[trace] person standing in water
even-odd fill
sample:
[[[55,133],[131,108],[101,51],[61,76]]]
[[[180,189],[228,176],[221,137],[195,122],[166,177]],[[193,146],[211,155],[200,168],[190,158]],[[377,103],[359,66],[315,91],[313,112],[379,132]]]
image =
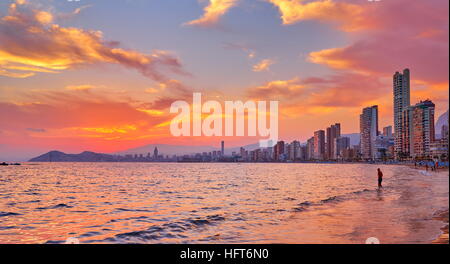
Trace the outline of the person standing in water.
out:
[[[380,169],[380,168],[377,169],[378,173],[378,187],[379,189],[382,188],[382,182],[383,174],[381,170]]]

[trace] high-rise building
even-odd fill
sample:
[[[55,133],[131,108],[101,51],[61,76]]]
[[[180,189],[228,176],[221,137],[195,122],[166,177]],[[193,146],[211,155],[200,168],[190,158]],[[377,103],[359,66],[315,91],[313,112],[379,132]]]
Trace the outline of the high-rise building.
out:
[[[314,132],[314,159],[321,160],[323,160],[325,157],[325,131],[323,130],[319,130]]]
[[[436,140],[430,144],[430,154],[431,158],[435,159],[444,160],[448,160],[449,148],[449,129],[448,125],[443,125],[441,128],[441,138],[438,140]]]
[[[412,157],[423,157],[430,156],[430,144],[435,141],[434,117],[435,105],[432,101],[428,100],[423,101],[414,106],[412,117],[412,137],[413,145]]]
[[[293,152],[293,160],[298,160],[302,159],[302,151],[300,142],[295,140],[290,145],[292,146]]]
[[[441,139],[444,139],[448,140],[449,138],[449,126],[447,125],[443,125],[441,128]]]
[[[221,141],[221,156],[224,156],[224,141]]]
[[[157,159],[158,157],[158,149],[156,146],[154,149],[154,154],[153,155],[154,159]]]
[[[401,123],[401,128],[398,136],[394,140],[394,155],[396,159],[400,159],[407,158],[413,156],[413,153],[412,122],[414,106],[407,106],[403,111],[400,119]],[[396,143],[401,145],[395,145]]]
[[[285,152],[285,142],[283,141],[278,141],[276,145],[274,147],[274,159],[275,161],[279,161],[282,160]]]
[[[394,141],[392,137],[387,136],[383,134],[381,134],[376,137],[373,147],[375,148],[375,159],[384,160],[393,158],[393,154],[391,150],[392,149],[394,145]]]
[[[378,134],[378,106],[376,105],[370,107],[364,108],[360,117],[360,142],[361,154],[363,159],[375,159],[376,150],[374,147],[374,143]]]
[[[302,160],[307,160],[307,145],[301,145],[300,148],[301,152],[299,153],[301,153],[300,158]]]
[[[333,159],[343,158],[342,157],[342,152],[346,149],[350,148],[350,138],[348,137],[338,137],[334,139],[334,154]]]
[[[394,120],[394,137],[395,135],[394,144],[394,149],[396,158],[398,158],[399,153],[403,152],[402,148],[404,147],[403,137],[401,136],[405,134],[405,132],[401,130],[403,129],[402,121],[403,111],[410,106],[410,73],[409,69],[404,69],[403,73],[396,72],[393,77],[393,92]]]
[[[329,159],[334,159],[336,155],[334,146],[335,140],[336,138],[340,137],[341,131],[340,125],[341,124],[337,123],[333,125],[332,125],[326,129],[326,158]]]
[[[392,130],[392,126],[387,126],[383,128],[383,136],[388,137],[386,138],[391,138],[393,135]]]
[[[312,137],[307,140],[306,148],[306,152],[305,156],[306,160],[310,160],[314,159],[314,137]]]

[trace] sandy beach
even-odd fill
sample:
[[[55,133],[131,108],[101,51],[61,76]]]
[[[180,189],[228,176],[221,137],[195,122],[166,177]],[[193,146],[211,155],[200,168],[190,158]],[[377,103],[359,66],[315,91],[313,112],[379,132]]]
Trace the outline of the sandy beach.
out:
[[[436,216],[432,218],[435,220],[441,221],[445,224],[444,225],[441,229],[442,230],[442,234],[436,239],[431,243],[436,244],[449,244],[449,210],[444,211],[438,212],[437,212]]]

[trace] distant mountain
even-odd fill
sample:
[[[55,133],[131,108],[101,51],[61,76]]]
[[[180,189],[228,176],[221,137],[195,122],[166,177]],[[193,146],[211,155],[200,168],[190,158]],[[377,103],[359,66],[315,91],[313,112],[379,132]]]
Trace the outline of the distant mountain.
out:
[[[219,150],[219,148],[215,148],[211,146],[190,146],[159,144],[151,144],[147,145],[122,151],[113,154],[123,155],[132,154],[132,155],[137,154],[145,154],[149,153],[152,155],[156,146],[158,150],[158,153],[171,156],[174,155],[182,155],[214,151],[215,150]]]
[[[145,154],[149,153],[152,155],[156,146],[158,149],[158,153],[171,156],[174,155],[186,155],[205,152],[219,151],[221,149],[217,147],[207,146],[191,146],[159,144],[150,144],[144,146],[130,149],[114,153],[118,155],[137,154]],[[238,147],[225,148],[225,154],[229,155],[233,152],[239,153],[240,149],[240,146]],[[258,143],[254,144],[243,146],[241,146],[247,150],[254,150],[259,148],[259,144]]]
[[[114,161],[113,155],[97,153],[86,151],[79,154],[68,154],[58,151],[51,151],[47,153],[29,160],[31,162],[105,162]]]
[[[435,130],[436,138],[440,138],[441,130],[443,125],[449,125],[449,110],[448,110],[440,116],[439,117],[436,122],[435,126]]]

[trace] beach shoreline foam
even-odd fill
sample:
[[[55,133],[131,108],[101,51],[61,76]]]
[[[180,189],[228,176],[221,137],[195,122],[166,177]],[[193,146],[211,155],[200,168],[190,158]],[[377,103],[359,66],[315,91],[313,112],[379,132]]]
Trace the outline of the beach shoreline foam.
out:
[[[449,210],[447,209],[448,210],[440,211],[436,212],[434,217],[432,218],[435,220],[442,221],[443,223],[443,227],[441,228],[442,234],[433,241],[432,240],[432,244],[449,244]]]

